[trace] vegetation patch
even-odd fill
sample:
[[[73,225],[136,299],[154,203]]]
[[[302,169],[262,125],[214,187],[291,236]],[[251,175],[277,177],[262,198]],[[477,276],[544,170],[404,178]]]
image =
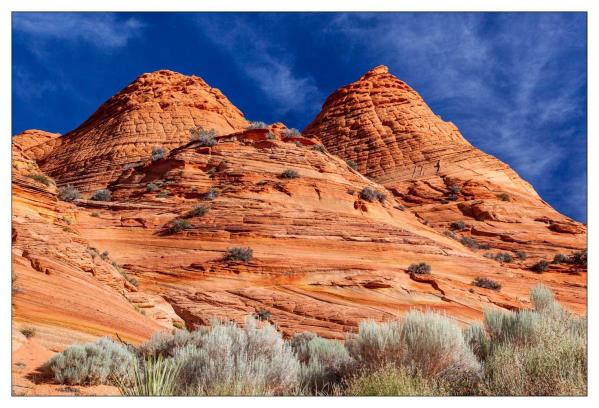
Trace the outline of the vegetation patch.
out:
[[[106,189],[101,189],[96,191],[91,195],[90,200],[95,201],[105,201],[103,202],[111,201],[112,195],[110,191]]]
[[[382,203],[384,202],[386,198],[386,194],[378,191],[369,187],[364,187],[360,192],[360,198],[367,201],[372,202],[376,200],[377,200]]]
[[[217,135],[215,129],[208,130],[198,127],[190,130],[190,141],[194,142],[198,142],[201,147],[211,147],[215,146],[218,142],[216,138]]]
[[[295,179],[300,177],[299,173],[295,170],[291,169],[286,169],[281,173],[279,177],[285,179]]]
[[[532,271],[537,273],[541,273],[546,271],[549,267],[550,263],[544,260],[541,260],[534,264],[531,268]]]
[[[485,288],[499,291],[501,288],[501,284],[493,280],[486,278],[482,277],[478,277],[473,280],[472,285],[483,288]]]
[[[252,248],[248,247],[233,247],[227,249],[223,257],[223,261],[247,262],[251,261],[253,258],[253,252]]]
[[[248,124],[247,129],[263,129],[267,128],[267,124],[265,122],[259,121],[251,121],[249,125]]]
[[[499,199],[502,201],[507,202],[511,201],[511,200],[510,196],[506,193],[503,192],[503,193],[498,194],[497,197]]]
[[[176,218],[178,219],[173,220],[170,225],[166,230],[165,232],[170,235],[170,234],[174,234],[191,228],[191,226],[190,222],[184,219]]]
[[[70,184],[67,184],[67,185],[59,188],[58,193],[58,197],[61,201],[70,202],[71,202],[80,198],[80,194],[79,190]]]
[[[29,174],[26,176],[45,185],[46,186],[50,186],[52,183],[50,178],[44,175],[40,174]]]
[[[418,274],[430,274],[431,272],[431,266],[426,263],[422,262],[417,264],[416,263],[412,264],[408,267],[408,271],[411,273]]]
[[[153,148],[151,154],[151,161],[154,162],[158,161],[163,159],[165,155],[165,150],[163,147],[157,146]]]

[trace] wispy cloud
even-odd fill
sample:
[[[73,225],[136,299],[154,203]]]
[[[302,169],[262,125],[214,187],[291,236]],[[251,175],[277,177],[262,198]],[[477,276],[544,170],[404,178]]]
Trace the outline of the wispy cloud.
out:
[[[232,59],[256,84],[262,92],[263,96],[271,100],[277,113],[284,114],[294,111],[301,112],[319,107],[322,97],[321,93],[311,76],[298,74],[294,68],[293,53],[277,44],[276,37],[267,36],[253,25],[249,24],[246,19],[239,17],[226,21],[199,17],[197,27],[204,36],[230,54]]]
[[[123,19],[114,14],[106,13],[14,13],[12,18],[14,32],[23,34],[29,37],[29,44],[35,48],[34,52],[40,51],[39,46],[47,41],[54,40],[61,40],[76,43],[82,43],[96,47],[103,50],[110,50],[124,47],[133,38],[139,36],[143,27],[141,22],[134,18]]]
[[[582,94],[587,78],[568,71],[573,61],[580,65],[580,55],[584,55],[584,27],[583,14],[577,20],[557,14],[505,14],[492,16],[474,13],[418,14],[345,14],[337,17],[329,31],[333,36],[341,32],[354,47],[361,46],[372,60],[388,64],[393,72],[416,88],[433,107],[443,112],[444,119],[455,121],[467,138],[476,145],[506,161],[538,188],[548,187],[563,161],[572,160],[568,155],[567,144],[575,142],[585,145],[584,133],[571,129],[564,129],[565,124],[586,119]],[[579,188],[579,180],[584,174],[572,175],[571,183],[564,183],[562,191]],[[572,59],[572,52],[577,52],[577,58]],[[576,202],[578,208],[585,203]]]

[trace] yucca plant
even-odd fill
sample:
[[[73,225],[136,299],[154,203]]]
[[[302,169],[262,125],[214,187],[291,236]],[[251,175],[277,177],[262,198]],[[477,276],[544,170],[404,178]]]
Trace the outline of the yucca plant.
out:
[[[175,395],[177,384],[176,382],[180,367],[171,360],[166,360],[161,356],[156,357],[148,357],[139,364],[132,364],[132,373],[130,381],[126,381],[116,376],[112,379],[119,389],[122,395],[127,396],[170,396]]]

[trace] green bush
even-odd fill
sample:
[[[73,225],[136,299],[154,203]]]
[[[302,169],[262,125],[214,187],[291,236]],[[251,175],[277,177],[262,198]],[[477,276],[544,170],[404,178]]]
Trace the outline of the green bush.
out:
[[[223,261],[229,261],[248,262],[253,259],[253,251],[250,247],[245,248],[241,247],[235,247],[231,248],[228,248],[225,253],[223,257]]]
[[[158,161],[164,158],[165,154],[165,151],[163,147],[157,146],[152,149],[151,157],[151,161],[153,162]]]
[[[500,252],[494,255],[494,259],[500,262],[505,263],[511,263],[513,260],[513,258],[511,254],[504,252]]]
[[[437,380],[424,378],[408,369],[390,366],[386,366],[373,371],[362,372],[356,375],[349,381],[342,395],[351,396],[445,396],[449,395],[449,390],[442,382]]]
[[[466,227],[466,226],[465,222],[460,220],[461,221],[456,221],[451,223],[450,226],[453,230],[461,231],[465,229]]]
[[[214,129],[210,130],[206,130],[202,128],[198,127],[190,130],[190,142],[198,142],[199,145],[203,147],[210,147],[214,146],[219,142],[216,138],[216,132]]]
[[[187,220],[178,218],[171,222],[170,226],[166,229],[166,233],[169,234],[174,234],[191,228],[191,224]]]
[[[573,252],[569,258],[568,261],[569,263],[577,265],[587,266],[587,251],[585,248],[585,250]]]
[[[541,273],[545,271],[549,268],[549,262],[545,261],[546,260],[541,260],[534,264],[531,268],[531,270],[537,273]]]
[[[290,169],[286,169],[281,173],[279,177],[285,179],[295,179],[300,177],[298,172],[296,170]]]
[[[350,159],[348,159],[347,161],[346,159],[346,164],[351,168],[354,170],[357,170],[358,168],[358,167],[357,163]]]
[[[79,190],[70,184],[67,184],[67,185],[59,188],[58,193],[58,198],[63,201],[67,202],[71,202],[80,198],[80,194]]]
[[[117,375],[112,378],[113,383],[117,386],[123,396],[171,396],[176,395],[178,375],[180,367],[171,360],[166,360],[161,357],[155,358],[150,357],[138,363],[131,364],[131,373],[129,381],[122,381]]]
[[[473,280],[472,285],[483,288],[485,288],[499,291],[501,288],[501,284],[493,280],[486,278],[482,277],[478,277]]]
[[[129,382],[132,368],[136,360],[133,354],[124,346],[113,341],[108,337],[99,339],[96,343],[81,345],[74,345],[57,354],[44,364],[43,371],[51,375],[59,384],[82,385],[110,384],[110,377],[119,378],[124,384]]]
[[[48,177],[44,175],[40,174],[28,174],[27,176],[30,178],[43,184],[46,186],[50,186],[51,184],[51,179]]]
[[[430,274],[431,272],[431,266],[423,262],[416,264],[412,264],[408,267],[408,271],[411,273],[418,274]]]
[[[386,198],[386,194],[373,189],[369,187],[364,187],[360,192],[360,198],[367,201],[371,202],[377,200],[382,203],[383,202],[384,202]]]
[[[332,392],[334,387],[339,384],[353,372],[355,363],[341,342],[334,340],[328,340],[314,335],[314,337],[302,345],[303,350],[296,351],[296,353],[306,357],[300,362],[299,379],[299,384],[301,389],[305,391],[308,390],[312,393],[320,394]]]
[[[91,195],[90,200],[97,201],[111,201],[112,196],[110,191],[106,189],[101,189],[96,191]]]
[[[250,123],[247,127],[247,129],[263,129],[267,128],[267,124],[265,122],[259,121],[250,121]]]
[[[197,204],[199,205],[196,205],[190,210],[186,213],[187,218],[188,217],[201,217],[207,214],[209,210],[210,207],[206,205],[202,204]]]

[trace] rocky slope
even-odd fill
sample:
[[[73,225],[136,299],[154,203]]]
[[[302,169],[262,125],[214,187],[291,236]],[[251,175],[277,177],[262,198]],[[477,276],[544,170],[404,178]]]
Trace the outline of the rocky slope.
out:
[[[389,73],[387,67],[379,66],[368,72],[357,81],[338,90],[327,99],[321,112],[305,130],[303,134],[319,137],[330,152],[344,159],[354,161],[362,174],[383,185],[393,193],[394,197],[425,223],[441,232],[452,230],[457,240],[464,236],[476,240],[483,248],[490,245],[492,254],[497,250],[514,252],[523,251],[533,260],[586,247],[586,227],[558,213],[539,197],[531,185],[522,179],[506,164],[472,146],[451,122],[446,122],[432,112],[416,91]],[[452,228],[451,223],[466,223],[463,228]]]
[[[117,333],[127,341],[138,342],[155,331],[208,324],[211,318],[241,320],[252,313],[274,322],[286,335],[307,330],[338,339],[364,319],[386,320],[401,316],[414,307],[441,311],[464,323],[481,318],[484,307],[527,308],[528,290],[540,281],[550,286],[564,305],[577,313],[586,313],[586,268],[554,264],[542,275],[529,270],[535,260],[585,247],[586,228],[552,210],[510,167],[472,147],[452,124],[441,121],[412,89],[378,67],[356,82],[333,93],[303,136],[287,137],[284,124],[274,124],[265,129],[248,129],[242,113],[201,79],[164,71],[143,75],[105,104],[80,127],[62,137],[33,130],[13,138],[13,304],[15,331],[30,327],[37,328],[35,343],[56,350],[76,341]],[[190,127],[216,128],[218,143],[210,148],[188,140]],[[81,199],[68,204],[57,199],[57,187],[70,183],[84,192]],[[254,256],[248,263],[222,260],[227,248],[250,247]],[[513,255],[523,249],[530,257],[502,263],[483,255],[505,250]],[[88,201],[87,192],[106,187],[113,193],[111,202]],[[475,277],[487,277],[502,284],[500,292],[471,285]],[[408,265],[426,261],[433,269],[429,276],[409,273]],[[460,242],[460,236],[471,236],[491,249],[469,248]],[[365,186],[386,196],[369,201],[360,194]],[[153,145],[167,147],[165,158],[150,160]],[[443,234],[453,221],[465,221],[464,230]],[[356,161],[359,172],[352,169],[344,159]],[[506,192],[509,202],[496,197]]]

